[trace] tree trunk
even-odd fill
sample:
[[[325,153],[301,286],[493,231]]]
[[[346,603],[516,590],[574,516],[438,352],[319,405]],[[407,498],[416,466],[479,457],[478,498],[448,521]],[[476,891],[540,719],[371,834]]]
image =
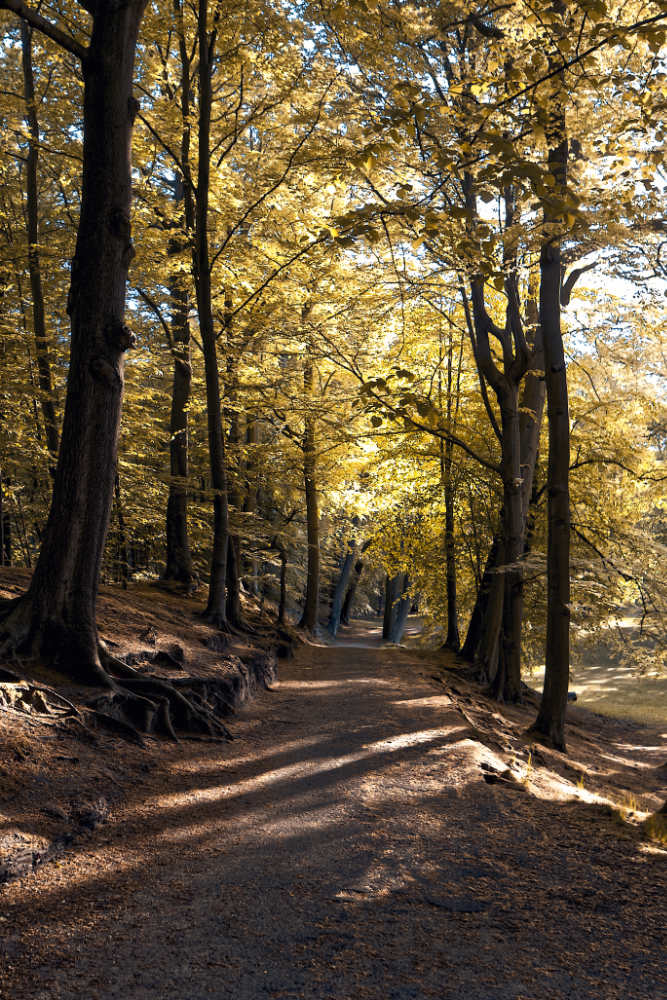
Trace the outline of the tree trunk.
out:
[[[170,475],[166,519],[166,560],[163,579],[181,583],[189,592],[192,582],[192,563],[187,520],[189,458],[188,411],[191,394],[192,371],[190,346],[189,303],[187,288],[180,273],[174,270],[170,279],[171,322],[170,327],[173,364],[172,396],[170,418]],[[182,238],[170,241],[169,254],[177,254],[182,248]],[[175,190],[175,200],[180,201],[183,197],[183,184],[179,177]]]
[[[303,613],[300,622],[300,626],[312,632],[317,631],[319,615],[319,582],[320,568],[318,500],[316,482],[316,453],[315,422],[311,413],[307,411],[304,418],[305,426],[303,444],[303,466],[306,503],[307,537],[307,571],[306,590]],[[307,362],[304,372],[304,384],[307,406],[313,390],[314,372],[312,363]]]
[[[34,85],[32,59],[32,30],[23,19],[21,25],[22,61],[26,110],[26,121],[28,128],[28,150],[26,160],[26,183],[28,255],[28,263],[32,301],[33,327],[37,365],[40,403],[44,422],[46,442],[49,453],[51,475],[55,471],[59,442],[49,355],[39,250],[39,225],[38,162],[40,138]]]
[[[227,566],[227,619],[229,624],[238,628],[243,627],[240,593],[242,557],[241,539],[238,528],[238,520],[243,504],[243,496],[241,484],[244,477],[242,472],[240,419],[238,407],[238,388],[237,359],[230,341],[232,322],[232,301],[229,291],[225,290],[224,324],[227,337],[227,380],[226,393],[228,404],[225,409],[229,443],[230,461],[232,472],[228,490],[229,502],[235,513],[237,526],[229,532],[229,542]]]
[[[364,559],[358,558],[355,563],[350,584],[344,599],[341,615],[341,623],[344,625],[350,625],[351,612],[356,594],[357,587],[363,571],[364,565]],[[372,541],[369,539],[362,544],[360,551],[360,556],[364,553]]]
[[[412,601],[407,594],[408,582],[408,574],[400,573],[391,578],[387,575],[385,585],[385,596],[382,637],[384,641],[397,643],[401,640]]]
[[[382,638],[386,641],[393,641],[391,637],[395,630],[395,625],[398,608],[398,603],[402,594],[403,574],[398,574],[391,578],[387,573],[385,584],[385,594],[383,618],[383,625]]]
[[[408,574],[399,574],[397,578],[396,599],[394,602],[389,631],[387,638],[391,643],[399,643],[402,638],[412,602],[407,592],[409,583]]]
[[[225,447],[222,424],[220,383],[212,307],[211,271],[208,236],[208,217],[210,178],[210,133],[212,98],[212,58],[216,34],[207,30],[207,0],[199,0],[198,23],[199,47],[199,155],[195,218],[194,271],[201,340],[204,354],[209,454],[213,497],[213,536],[208,601],[205,613],[206,618],[221,629],[227,626],[226,604],[226,587],[229,528]]]
[[[531,364],[531,370],[525,377],[519,409],[522,519],[524,535],[526,528],[526,520],[532,491],[537,459],[545,398],[545,381],[541,374],[544,364],[541,337],[539,327],[536,331],[534,355]],[[484,631],[487,608],[497,575],[493,571],[498,565],[500,539],[497,533],[493,538],[468,628],[465,642],[461,650],[461,656],[472,663]],[[501,511],[501,523],[504,519],[504,511]],[[497,618],[494,627],[500,627]]]
[[[0,468],[0,566],[12,566],[12,551],[11,522],[9,513],[5,508],[5,502],[4,479]]]
[[[11,607],[3,625],[4,638],[13,645],[32,649],[51,659],[62,672],[90,683],[112,683],[101,665],[95,611],[100,568],[112,503],[123,386],[124,353],[134,340],[124,323],[125,293],[128,268],[133,252],[130,236],[131,173],[130,168],[130,141],[136,106],[132,93],[132,77],[137,34],[143,10],[143,0],[96,5],[89,48],[83,62],[84,88],[84,126],[81,212],[68,301],[72,327],[70,361],[60,452],[54,480],[51,507],[40,553],[28,592]]]
[[[498,531],[494,536],[490,547],[481,581],[473,608],[464,644],[461,648],[460,655],[470,662],[474,661],[477,648],[481,639],[483,626],[491,593],[494,575],[493,571],[498,564],[501,540]]]
[[[503,448],[503,550],[505,567],[502,576],[502,636],[498,667],[492,686],[493,694],[501,700],[514,702],[520,700],[521,690],[520,667],[522,612],[522,571],[520,560],[523,552],[524,526],[522,504],[518,395],[515,386],[509,386],[506,392],[501,411]]]
[[[287,552],[285,546],[281,545],[279,548],[280,562],[280,590],[277,621],[279,625],[284,625],[286,621],[287,585],[286,587],[287,565]]]
[[[456,564],[456,550],[454,524],[454,511],[455,495],[453,477],[453,443],[449,437],[444,445],[445,520],[445,553],[447,604],[447,633],[445,644],[447,648],[458,651],[460,644],[458,621]],[[450,335],[447,369],[447,425],[451,430],[455,429],[455,420],[458,413],[460,394],[460,382],[463,342],[462,338],[459,356],[455,406],[453,399],[453,337]]]
[[[130,574],[130,567],[129,550],[126,532],[119,473],[117,469],[115,476],[114,489],[118,527],[119,578],[124,589],[126,589]]]
[[[570,520],[569,491],[570,439],[567,376],[561,329],[560,306],[562,266],[559,234],[555,233],[546,237],[541,248],[540,320],[544,351],[549,439],[548,470],[547,624],[544,688],[539,712],[533,730],[548,738],[558,750],[565,750],[564,730],[569,676],[570,579],[569,572]],[[557,180],[559,193],[564,196],[567,170],[567,146],[565,113],[561,105],[562,96],[557,92],[554,98],[556,106],[547,136],[551,139],[548,160],[549,170]],[[562,208],[545,205],[544,218],[546,226],[558,230],[562,223]]]
[[[341,621],[344,600],[347,593],[355,562],[355,548],[354,543],[348,543],[348,550],[345,556],[334,592],[329,620],[327,628],[331,635],[335,638]]]

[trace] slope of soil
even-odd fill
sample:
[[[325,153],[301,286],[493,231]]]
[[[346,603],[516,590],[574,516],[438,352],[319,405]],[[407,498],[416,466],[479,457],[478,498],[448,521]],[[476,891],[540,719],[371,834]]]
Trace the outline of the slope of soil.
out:
[[[439,664],[412,651],[373,645],[368,626],[359,626],[334,647],[309,643],[282,667],[277,687],[245,706],[234,721],[235,743],[164,745],[159,768],[143,778],[97,834],[39,873],[4,887],[2,902],[2,1000],[112,1000],[198,1000],[209,997],[243,1000],[418,1000],[467,997],[471,1000],[532,1000],[574,998],[664,999],[665,850],[644,841],[635,821],[665,797],[667,738],[659,732],[572,711],[569,757],[526,744],[520,735],[535,711],[530,707],[502,711],[482,698],[445,659]],[[621,801],[628,808],[623,819],[609,805]]]
[[[5,707],[0,696],[0,884],[24,874],[57,855],[74,842],[87,838],[160,759],[164,743],[149,739],[144,750],[102,728],[87,729],[73,713],[63,710],[57,700],[50,715],[40,706],[20,711]],[[242,702],[251,692],[257,676],[273,675],[271,644],[275,637],[269,631],[250,642],[236,640],[224,643],[220,633],[197,618],[198,602],[149,586],[134,586],[126,591],[116,588],[102,588],[99,603],[100,632],[115,654],[152,673],[169,679],[195,673],[198,677],[229,678],[232,700]],[[90,697],[91,690],[74,686],[46,668],[30,665],[28,674],[45,684],[45,703],[51,702],[50,689],[56,689],[77,706]],[[27,587],[30,574],[22,570],[0,569],[0,596],[14,597]],[[7,663],[16,674],[23,675],[25,666],[20,662]]]

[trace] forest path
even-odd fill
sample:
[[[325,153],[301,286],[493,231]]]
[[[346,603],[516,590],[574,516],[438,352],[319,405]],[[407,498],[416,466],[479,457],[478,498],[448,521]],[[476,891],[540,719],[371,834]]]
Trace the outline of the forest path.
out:
[[[375,645],[371,626],[358,625],[335,646],[305,645],[281,669],[277,687],[246,706],[232,724],[238,739],[230,745],[186,744],[165,749],[167,762],[89,843],[3,893],[0,929],[7,964],[0,979],[2,1000],[200,1000],[204,998],[306,1000],[521,1000],[575,998],[664,999],[664,857],[649,852],[588,804],[540,799],[520,785],[486,784],[480,765],[498,758],[472,736],[470,726],[430,674],[430,664],[406,650]]]

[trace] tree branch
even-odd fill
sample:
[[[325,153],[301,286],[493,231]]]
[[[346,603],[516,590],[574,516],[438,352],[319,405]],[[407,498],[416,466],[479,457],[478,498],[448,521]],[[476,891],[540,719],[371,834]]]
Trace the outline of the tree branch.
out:
[[[33,27],[84,62],[88,53],[88,49],[62,31],[58,26],[53,24],[24,3],[23,0],[0,0],[0,9],[5,9],[14,13]]]

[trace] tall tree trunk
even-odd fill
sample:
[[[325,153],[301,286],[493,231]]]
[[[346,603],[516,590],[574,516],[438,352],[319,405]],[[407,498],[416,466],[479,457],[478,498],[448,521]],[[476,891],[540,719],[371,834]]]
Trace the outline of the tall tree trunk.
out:
[[[248,455],[245,465],[245,493],[243,505],[244,512],[252,515],[256,514],[258,507],[258,489],[255,477],[255,447],[259,442],[259,424],[257,419],[252,413],[246,413],[246,443],[248,447]],[[252,545],[246,547],[246,551],[242,552],[242,571],[245,578],[249,582],[250,590],[255,597],[259,597],[259,563],[255,550],[256,543],[253,539]],[[254,524],[254,518],[249,523]]]
[[[531,367],[524,381],[519,409],[522,517],[524,533],[535,473],[543,415],[545,395],[544,360],[540,328],[536,327],[535,344]],[[499,565],[499,551],[500,539],[497,532],[492,541],[464,643],[460,655],[472,663],[485,629],[486,612],[493,589],[501,584],[494,569]],[[488,646],[497,648],[497,640],[492,636]],[[496,616],[492,628],[501,627]],[[501,523],[504,519],[504,511],[501,511]],[[529,313],[529,319],[533,316],[531,307]],[[492,656],[487,665],[494,661]]]
[[[319,620],[320,557],[318,499],[316,479],[317,468],[315,419],[310,409],[314,385],[314,366],[309,359],[304,367],[304,392],[306,411],[304,417],[303,456],[303,468],[306,505],[307,539],[307,574],[305,600],[300,626],[312,632],[317,631]],[[307,303],[302,310],[302,324],[306,319],[310,308]]]
[[[170,470],[169,491],[166,515],[166,560],[163,579],[180,583],[189,591],[192,581],[192,561],[187,520],[189,461],[188,411],[191,394],[192,372],[191,363],[188,290],[180,271],[174,270],[170,277],[171,322],[170,327],[173,364],[172,392],[170,418]],[[169,254],[178,254],[183,248],[183,238],[176,238],[170,241]],[[180,177],[176,181],[174,199],[179,202],[184,198],[183,183]],[[184,137],[181,151],[187,156],[186,142]]]
[[[230,341],[232,322],[232,300],[228,289],[225,289],[225,305],[224,324],[227,336],[227,382],[226,393],[228,404],[225,409],[232,472],[228,488],[229,502],[234,510],[237,522],[243,506],[241,441],[240,418],[238,407],[238,388],[237,359]],[[242,555],[241,539],[238,528],[229,531],[229,541],[227,565],[227,618],[230,625],[239,628],[243,626],[240,594]]]
[[[208,225],[210,178],[210,133],[212,98],[212,60],[217,36],[215,28],[209,33],[207,28],[208,0],[199,0],[198,17],[199,61],[199,98],[198,173],[195,216],[194,271],[201,340],[204,354],[209,454],[213,497],[213,535],[208,600],[205,615],[208,620],[220,628],[227,627],[226,600],[226,587],[229,527],[225,446],[222,424],[220,383],[212,307],[211,270],[208,236]]]
[[[570,574],[569,562],[570,530],[569,480],[570,440],[567,376],[562,337],[560,307],[562,268],[559,230],[562,226],[563,205],[544,203],[545,238],[541,248],[540,321],[543,339],[549,436],[548,471],[547,624],[544,686],[540,708],[533,729],[549,739],[556,748],[565,751],[565,717],[569,676]],[[547,133],[549,141],[548,168],[557,181],[558,198],[565,197],[568,147],[562,88],[564,82],[560,78],[553,99],[553,109]],[[561,15],[564,7],[558,4]]]
[[[458,616],[456,562],[456,546],[454,522],[454,511],[455,495],[453,477],[453,443],[449,437],[444,444],[444,455],[441,451],[441,472],[444,482],[445,514],[445,554],[447,609],[447,633],[444,645],[451,650],[458,651],[460,643]],[[453,418],[458,412],[463,340],[459,356],[455,406],[453,399],[453,338],[450,334],[447,363],[447,427],[454,432]]]
[[[28,255],[28,262],[32,302],[33,327],[39,386],[39,399],[44,422],[47,448],[49,452],[51,474],[55,471],[59,442],[58,428],[56,419],[46,323],[40,260],[39,235],[38,161],[40,140],[34,84],[32,58],[32,30],[25,20],[21,20],[22,61],[26,110],[26,121],[28,128],[28,150],[26,160],[26,183]]]
[[[131,174],[130,143],[136,104],[132,94],[132,76],[137,36],[144,0],[128,0],[124,4],[104,3],[95,4],[90,44],[83,61],[84,89],[84,126],[81,212],[68,303],[72,327],[70,361],[60,452],[54,480],[51,507],[40,553],[28,592],[7,611],[2,629],[7,644],[30,648],[50,658],[62,672],[88,682],[112,683],[101,665],[95,611],[100,568],[112,502],[123,387],[124,352],[134,340],[124,322],[125,294],[128,267],[133,255],[130,233]]]

